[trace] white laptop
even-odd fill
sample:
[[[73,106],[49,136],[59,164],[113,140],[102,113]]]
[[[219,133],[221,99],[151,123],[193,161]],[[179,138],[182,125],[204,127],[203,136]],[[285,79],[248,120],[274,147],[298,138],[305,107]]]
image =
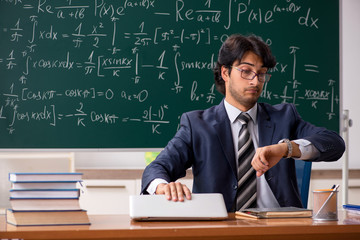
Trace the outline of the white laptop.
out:
[[[184,199],[184,202],[175,202],[171,200],[167,200],[164,195],[134,195],[130,196],[130,216],[133,220],[142,221],[165,220],[220,220],[227,219],[228,215],[222,194],[214,193],[209,194],[191,194],[191,200]]]

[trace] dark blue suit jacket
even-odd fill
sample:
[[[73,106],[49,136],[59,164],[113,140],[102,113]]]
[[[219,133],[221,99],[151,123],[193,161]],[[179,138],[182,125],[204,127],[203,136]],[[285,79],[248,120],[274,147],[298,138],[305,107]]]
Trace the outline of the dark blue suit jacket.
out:
[[[147,166],[143,174],[142,183],[142,193],[147,194],[146,189],[151,181],[156,178],[161,178],[171,182],[185,176],[188,168],[192,167],[194,179],[192,193],[222,193],[228,211],[233,211],[237,188],[237,178],[235,156],[230,124],[223,101],[218,105],[202,111],[194,111],[183,114],[181,118],[181,127],[166,147],[151,164]],[[336,161],[341,157],[345,149],[344,141],[337,133],[313,125],[302,120],[293,104],[281,104],[273,106],[265,103],[258,103],[258,119],[259,147],[278,143],[282,139],[287,138],[291,140],[298,139],[308,139],[320,152],[320,156],[310,161]],[[302,207],[296,179],[294,159],[281,159],[279,163],[265,173],[265,178],[281,207],[289,206]]]

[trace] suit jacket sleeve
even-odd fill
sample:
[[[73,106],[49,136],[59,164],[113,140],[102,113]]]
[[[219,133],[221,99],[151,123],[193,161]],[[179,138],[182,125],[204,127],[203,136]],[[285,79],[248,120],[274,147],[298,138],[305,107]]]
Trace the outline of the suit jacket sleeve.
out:
[[[152,163],[145,168],[142,178],[142,187],[141,194],[147,194],[146,190],[149,184],[156,178],[161,178],[169,182],[175,181],[180,178],[184,177],[186,174],[186,170],[191,167],[192,163],[193,155],[191,148],[191,127],[186,113],[181,116],[181,128],[177,132],[175,136],[171,139],[165,148]]]
[[[282,139],[287,138],[291,140],[300,139],[305,139],[309,141],[320,151],[318,158],[306,160],[308,161],[336,161],[341,157],[345,149],[345,145],[343,139],[335,132],[322,127],[317,127],[310,123],[305,121],[301,118],[293,104],[281,104],[273,106],[266,104],[260,104],[258,113],[259,119],[259,146],[266,146],[271,144],[275,144]],[[289,159],[283,158],[273,167],[265,173],[265,177],[280,206],[301,206],[301,201],[297,186],[295,167],[295,160],[291,158]]]
[[[317,127],[309,123],[304,121],[299,115],[295,108],[295,106],[291,104],[293,110],[296,116],[296,118],[299,123],[299,125],[296,131],[295,135],[297,135],[297,139],[301,138],[305,139],[309,141],[318,149],[320,153],[319,157],[315,159],[310,160],[316,162],[323,161],[328,161],[326,162],[336,161],[340,159],[345,150],[345,144],[342,138],[335,132],[322,127]]]
[[[287,138],[291,140],[301,139],[305,139],[309,141],[319,150],[320,154],[318,158],[309,160],[312,161],[335,161],[340,158],[345,150],[345,144],[342,138],[335,132],[322,127],[318,127],[302,119],[293,104],[282,104],[271,106],[272,105],[261,103],[263,104],[259,104],[259,147],[278,143],[282,139]]]

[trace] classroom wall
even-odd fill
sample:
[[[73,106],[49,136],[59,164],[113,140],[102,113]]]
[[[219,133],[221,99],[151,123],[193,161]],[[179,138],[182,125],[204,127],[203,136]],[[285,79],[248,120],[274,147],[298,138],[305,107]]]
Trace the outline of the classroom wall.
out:
[[[342,32],[342,58],[343,62],[342,67],[343,89],[342,88],[343,98],[343,109],[348,109],[350,117],[353,121],[353,125],[349,130],[349,141],[348,145],[350,164],[349,168],[360,169],[360,162],[359,155],[357,150],[360,145],[360,109],[359,105],[360,100],[360,96],[358,92],[360,88],[359,66],[360,62],[359,58],[360,52],[360,29],[358,26],[360,22],[360,1],[356,0],[343,0],[342,3],[343,7],[342,14],[342,26],[341,24]]]

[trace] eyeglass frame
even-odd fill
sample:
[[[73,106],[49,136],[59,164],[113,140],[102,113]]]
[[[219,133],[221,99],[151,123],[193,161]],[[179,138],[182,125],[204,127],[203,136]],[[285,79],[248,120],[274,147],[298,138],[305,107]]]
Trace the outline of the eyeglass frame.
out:
[[[258,81],[262,83],[269,82],[270,78],[271,78],[271,74],[267,73],[257,73],[251,70],[244,70],[240,68],[235,66],[231,66],[231,67],[236,69],[237,70],[241,73],[241,77],[247,80],[252,80],[256,77],[258,77]],[[254,74],[252,78],[246,78],[242,76],[242,75],[244,71],[249,71],[253,73]],[[268,79],[263,81],[260,79],[260,75],[268,76]]]

